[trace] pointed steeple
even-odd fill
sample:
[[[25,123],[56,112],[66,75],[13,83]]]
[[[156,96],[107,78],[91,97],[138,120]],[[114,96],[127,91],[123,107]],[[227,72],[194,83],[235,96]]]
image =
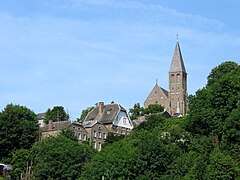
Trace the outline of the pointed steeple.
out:
[[[169,70],[170,74],[172,72],[182,72],[186,73],[186,72],[182,56],[180,48],[179,42],[178,39],[175,47],[174,54],[172,59],[172,63],[170,68],[170,72]]]

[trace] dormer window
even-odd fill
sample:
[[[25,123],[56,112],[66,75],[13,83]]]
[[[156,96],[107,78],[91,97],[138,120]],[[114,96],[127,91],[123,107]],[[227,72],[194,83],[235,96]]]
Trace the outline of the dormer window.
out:
[[[108,109],[110,110],[107,110],[107,114],[110,114],[112,109]]]

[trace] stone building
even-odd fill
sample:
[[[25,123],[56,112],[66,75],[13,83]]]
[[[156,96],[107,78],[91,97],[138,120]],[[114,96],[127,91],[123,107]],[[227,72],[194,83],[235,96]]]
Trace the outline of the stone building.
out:
[[[88,141],[89,139],[89,135],[88,133],[82,125],[83,124],[76,122],[71,123],[68,128],[71,129],[74,133],[78,141]]]
[[[118,135],[128,135],[133,128],[133,125],[130,119],[126,110],[121,105],[116,103],[108,104],[105,105],[103,102],[100,102],[99,105],[89,112],[85,119],[83,120],[82,125],[86,131],[88,135],[88,139],[95,149],[101,150],[101,146],[105,141],[109,133],[112,133]]]
[[[70,121],[62,121],[54,122],[51,120],[49,120],[48,124],[43,126],[41,129],[41,135],[40,139],[42,140],[52,136],[55,137],[59,135],[60,135],[61,131],[64,129],[68,128],[71,123]]]
[[[144,108],[148,107],[148,105],[153,104],[158,104],[162,105],[165,109],[167,111],[173,116],[186,115],[188,108],[187,95],[188,97],[187,88],[187,74],[184,63],[179,43],[179,41],[177,40],[173,56],[172,61],[169,72],[169,89],[168,91],[161,87],[156,83],[156,84],[145,101],[144,104]]]

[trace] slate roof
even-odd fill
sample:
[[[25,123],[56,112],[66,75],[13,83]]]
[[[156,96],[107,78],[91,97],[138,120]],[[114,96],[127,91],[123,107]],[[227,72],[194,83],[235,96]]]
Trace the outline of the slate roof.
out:
[[[186,73],[186,71],[183,60],[180,48],[180,46],[178,40],[175,47],[174,54],[172,59],[172,63],[170,69],[169,73],[170,72],[182,72]]]
[[[158,89],[164,93],[164,96],[165,94],[167,98],[168,96],[168,91],[161,87],[156,83],[154,87],[150,93],[146,100],[149,98],[152,93],[153,92],[154,92]]]
[[[83,122],[83,126],[88,127],[92,126],[93,125],[98,122],[104,124],[108,124],[113,122],[116,118],[116,117],[121,110],[123,111],[127,111],[120,105],[115,103],[114,104],[110,104],[104,105],[103,111],[101,114],[99,111],[99,106],[95,107],[92,111],[89,112],[87,116],[84,120]]]
[[[168,98],[168,91],[161,87],[160,88],[164,93]]]
[[[69,121],[59,121],[57,122],[53,122],[53,129],[51,130],[48,129],[48,125],[45,125],[45,126],[41,128],[42,132],[53,131],[61,130],[66,128],[72,123]]]
[[[38,121],[40,119],[44,119],[46,115],[45,113],[41,113],[37,114]]]

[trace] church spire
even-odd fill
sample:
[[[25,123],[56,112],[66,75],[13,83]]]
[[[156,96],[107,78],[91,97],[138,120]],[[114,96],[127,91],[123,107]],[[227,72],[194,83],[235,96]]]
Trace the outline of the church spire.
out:
[[[179,43],[178,38],[177,41],[175,48],[174,53],[172,60],[172,63],[170,69],[169,73],[170,71],[170,73],[175,72],[182,72],[186,73],[186,72],[182,56]]]

